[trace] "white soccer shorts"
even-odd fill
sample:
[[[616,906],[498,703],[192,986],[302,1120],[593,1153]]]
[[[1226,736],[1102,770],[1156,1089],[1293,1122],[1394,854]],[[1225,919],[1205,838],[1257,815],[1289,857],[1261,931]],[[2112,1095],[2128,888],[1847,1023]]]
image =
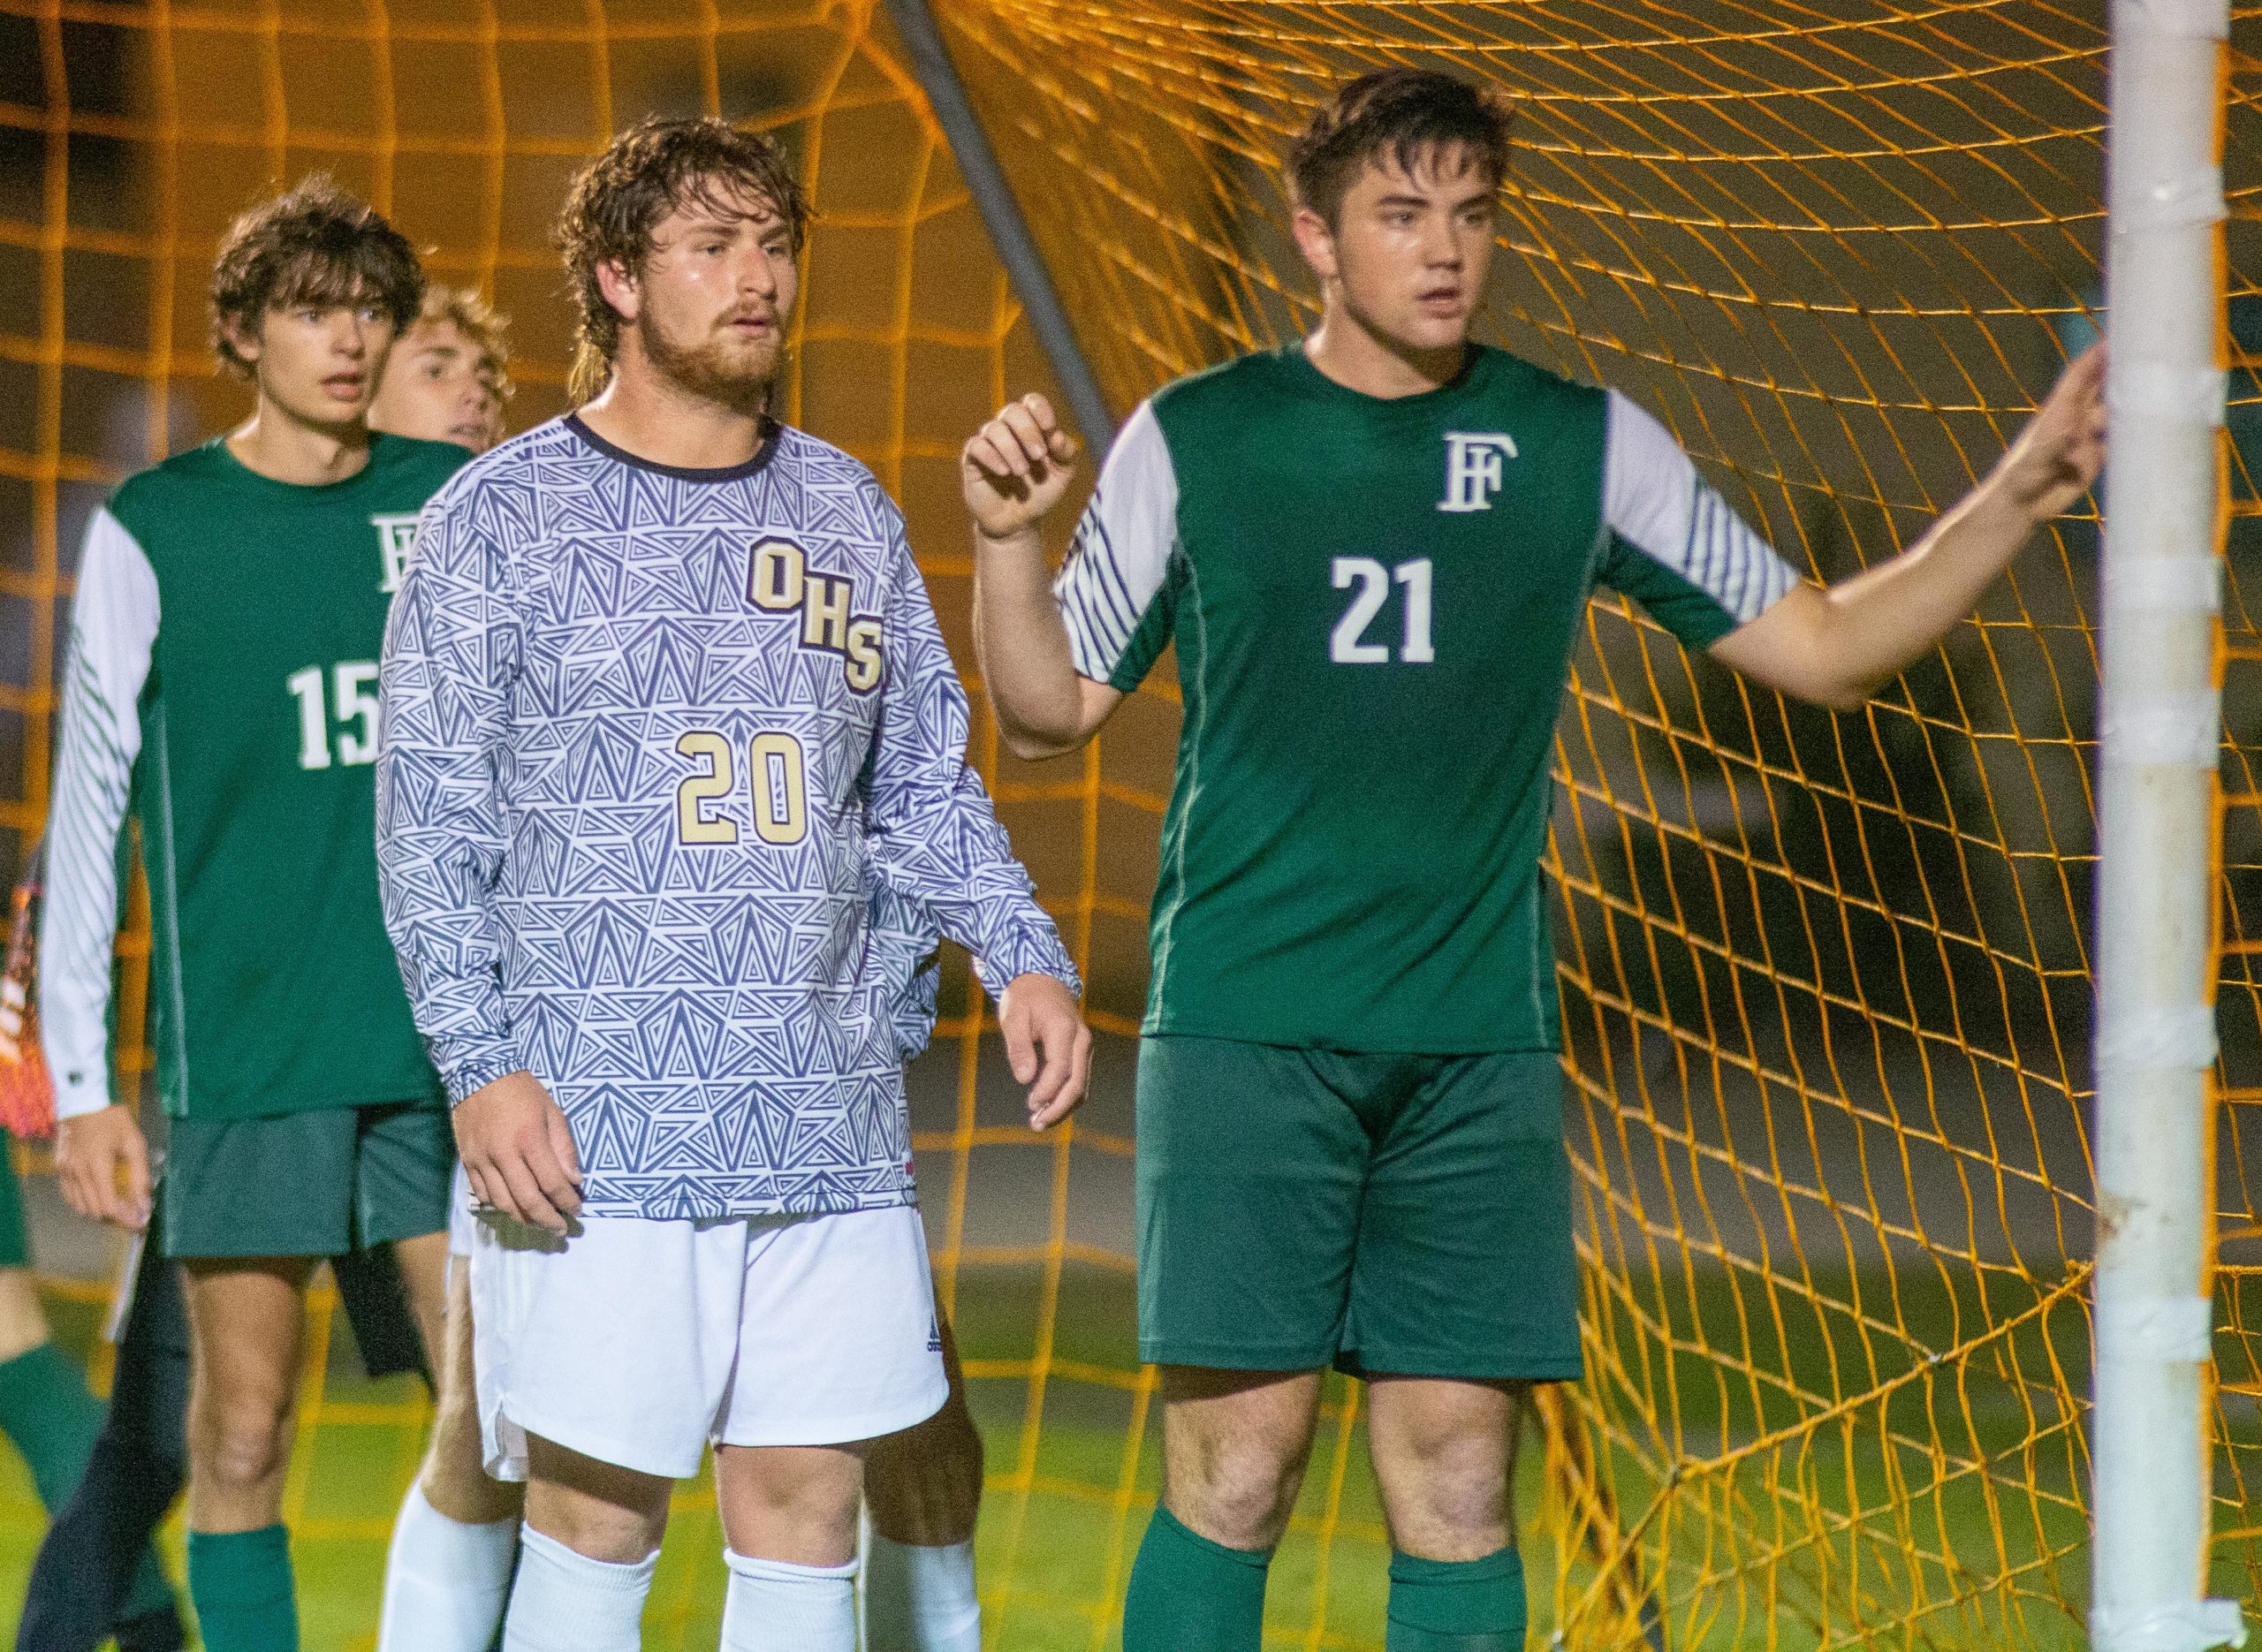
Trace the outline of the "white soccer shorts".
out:
[[[896,1433],[934,1414],[947,1395],[922,1221],[914,1207],[840,1214],[699,1221],[591,1216],[565,1240],[492,1216],[478,1221],[471,1264],[477,1395],[487,1471],[501,1480],[525,1480],[528,1434],[597,1459],[661,1477],[692,1478],[710,1442],[744,1446],[840,1444]]]
[[[449,1199],[449,1254],[452,1259],[468,1259],[473,1253],[474,1231],[478,1224],[474,1213],[474,1200],[465,1168],[459,1160],[453,1171]]]

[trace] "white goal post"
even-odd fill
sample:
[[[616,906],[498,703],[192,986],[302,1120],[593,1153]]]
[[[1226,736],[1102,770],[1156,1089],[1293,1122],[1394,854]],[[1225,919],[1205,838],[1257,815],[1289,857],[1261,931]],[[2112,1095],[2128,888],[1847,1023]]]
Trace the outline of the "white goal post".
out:
[[[2217,897],[2213,856],[2220,699],[2214,659],[2220,577],[2224,302],[2221,106],[2228,0],[2113,0],[2108,122],[2106,282],[2111,430],[2102,572],[2096,1081],[2098,1089],[2091,1644],[2101,1652],[2194,1652],[2244,1638],[2237,1603],[2205,1599],[2210,1481],[2206,1373],[2210,1356],[2211,1078],[2215,1055],[2212,943]]]

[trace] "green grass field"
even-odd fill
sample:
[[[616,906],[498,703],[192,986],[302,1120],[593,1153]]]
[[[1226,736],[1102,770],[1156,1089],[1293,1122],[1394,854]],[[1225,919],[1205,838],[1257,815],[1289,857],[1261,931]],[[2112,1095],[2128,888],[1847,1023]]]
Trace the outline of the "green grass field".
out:
[[[1934,1359],[2034,1300],[1980,1301],[1979,1288],[1903,1274],[1895,1300],[1881,1276],[1813,1282],[1811,1297],[1846,1304],[1844,1312],[1709,1276],[1657,1293],[1673,1304],[1647,1336],[1616,1330],[1617,1364],[1603,1391],[1675,1392],[1680,1448],[1664,1436],[1609,1459],[1620,1509],[1648,1506],[1666,1461],[1684,1464],[1673,1510],[1644,1535],[1669,1538],[1665,1577],[1646,1579],[1674,1652],[1824,1646],[1819,1615],[1845,1634],[1852,1619],[1907,1625],[1868,1644],[2070,1649],[2083,1641],[2062,1603],[2084,1598],[2079,1485],[2086,1462],[2057,1410],[2061,1384],[2085,1387],[2085,1318],[2071,1296],[2026,1317],[1961,1358]],[[1155,1418],[1135,1452],[1125,1445],[1140,1407],[1127,1277],[1072,1268],[1061,1282],[1040,1428],[1030,1436],[1031,1385],[1023,1375],[975,1375],[969,1387],[988,1443],[990,1489],[978,1545],[994,1649],[1014,1652],[1109,1647],[1116,1602],[1158,1479]],[[320,1421],[303,1436],[296,1550],[307,1652],[370,1648],[389,1522],[416,1459],[423,1405],[417,1383],[362,1379],[342,1338],[330,1347]],[[1267,1642],[1285,1647],[1380,1647],[1386,1543],[1360,1425],[1343,1426],[1340,1389],[1320,1435],[1295,1524],[1272,1570]],[[646,1623],[649,1648],[705,1648],[715,1644],[723,1578],[712,1501],[702,1485],[679,1496]],[[1035,1353],[1042,1278],[1032,1270],[962,1275],[955,1319],[970,1371],[1025,1365]],[[11,1456],[0,1462],[0,1566],[11,1581],[0,1606],[11,1625],[42,1520],[27,1479]],[[1557,1619],[1556,1557],[1545,1539],[1527,1539],[1537,1645]],[[1882,1389],[1892,1396],[1814,1422],[1818,1395]],[[1641,1642],[1606,1616],[1585,1618],[1573,1644]],[[92,1311],[65,1302],[56,1313],[65,1340],[84,1350]],[[1540,1453],[1525,1452],[1522,1507],[1539,1507]],[[1563,1573],[1574,1599],[1596,1579],[1583,1557]],[[1900,1338],[1878,1334],[1886,1303]],[[178,1524],[166,1536],[178,1576]],[[1741,1450],[1734,1468],[1706,1466]]]

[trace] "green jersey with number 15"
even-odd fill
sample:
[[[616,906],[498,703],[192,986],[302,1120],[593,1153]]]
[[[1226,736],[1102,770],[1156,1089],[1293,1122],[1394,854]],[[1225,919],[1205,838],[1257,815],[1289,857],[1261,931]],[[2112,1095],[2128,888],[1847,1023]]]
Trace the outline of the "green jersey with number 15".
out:
[[[118,834],[128,808],[138,816],[152,907],[150,1019],[163,1103],[175,1115],[232,1118],[439,1097],[381,918],[373,852],[381,639],[423,504],[469,456],[459,446],[378,435],[360,473],[328,486],[288,485],[248,470],[216,440],[128,480],[89,524],[73,607],[49,830],[40,992],[43,1042],[64,1117],[109,1103],[105,1027],[118,906]]]
[[[1796,575],[1727,507],[1660,424],[1618,394],[1575,384],[1498,350],[1475,348],[1455,380],[1428,393],[1382,400],[1334,383],[1291,345],[1173,383],[1135,411],[1111,452],[1055,589],[1080,673],[1128,693],[1174,642],[1185,712],[1150,926],[1153,965],[1146,1030],[1348,1050],[1441,1054],[1552,1049],[1560,1040],[1540,862],[1550,815],[1552,731],[1585,602],[1598,585],[1628,594],[1689,646],[1707,646],[1788,592]]]

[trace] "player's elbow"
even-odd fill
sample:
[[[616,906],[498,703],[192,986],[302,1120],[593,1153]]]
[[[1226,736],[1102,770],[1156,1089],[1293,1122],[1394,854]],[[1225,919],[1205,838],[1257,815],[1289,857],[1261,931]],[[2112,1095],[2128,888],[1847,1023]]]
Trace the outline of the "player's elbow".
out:
[[[1051,727],[1033,724],[1006,716],[1001,709],[999,715],[1000,740],[1013,755],[1024,762],[1038,762],[1067,754],[1082,747],[1088,737],[1081,729]]]
[[[1799,696],[1834,712],[1854,712],[1863,709],[1888,678],[1865,679],[1834,679],[1818,683]]]

